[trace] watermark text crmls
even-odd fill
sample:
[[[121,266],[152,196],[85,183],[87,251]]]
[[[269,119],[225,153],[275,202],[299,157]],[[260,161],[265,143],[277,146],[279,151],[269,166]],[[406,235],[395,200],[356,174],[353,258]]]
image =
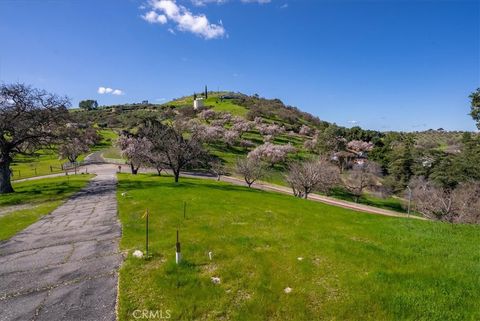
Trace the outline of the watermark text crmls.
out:
[[[139,319],[137,320],[146,319],[153,319],[162,320],[170,319],[171,317],[171,310],[168,309],[164,310],[154,310],[142,309],[138,309],[133,311],[132,315],[134,319]]]

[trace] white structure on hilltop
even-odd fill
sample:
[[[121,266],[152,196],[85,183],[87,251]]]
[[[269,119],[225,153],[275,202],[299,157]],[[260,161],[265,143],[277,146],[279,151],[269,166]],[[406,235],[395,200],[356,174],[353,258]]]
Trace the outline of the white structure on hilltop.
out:
[[[204,107],[204,103],[203,98],[196,98],[193,103],[193,107],[196,111],[199,108]]]

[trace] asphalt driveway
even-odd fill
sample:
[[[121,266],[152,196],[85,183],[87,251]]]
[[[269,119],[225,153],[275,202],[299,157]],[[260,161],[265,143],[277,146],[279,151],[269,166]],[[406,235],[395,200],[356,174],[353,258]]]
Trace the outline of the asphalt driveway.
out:
[[[117,218],[116,185],[115,167],[107,165],[94,167],[89,171],[97,175],[88,186],[50,214],[0,245],[0,321],[21,320],[71,320],[79,321],[116,320],[115,314],[118,277],[117,272],[122,260],[118,245],[121,234],[120,224]]]

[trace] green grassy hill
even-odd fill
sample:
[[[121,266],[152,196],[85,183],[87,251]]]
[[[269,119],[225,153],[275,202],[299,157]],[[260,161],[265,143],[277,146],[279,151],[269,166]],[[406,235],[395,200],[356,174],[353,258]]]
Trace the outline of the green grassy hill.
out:
[[[226,112],[230,113],[235,116],[239,116],[246,117],[248,109],[235,103],[235,102],[230,99],[226,99],[222,100],[221,96],[229,94],[226,92],[211,92],[208,98],[204,100],[205,106],[211,107],[214,111],[219,112]],[[170,106],[183,107],[187,106],[189,107],[193,106],[193,96],[185,96],[163,104],[165,106]]]
[[[480,257],[477,249],[480,239],[479,227],[395,218],[366,214],[282,195],[206,180],[183,178],[179,184],[174,184],[172,177],[136,176],[121,174],[118,188],[119,210],[123,228],[121,246],[129,255],[120,271],[119,320],[129,320],[134,309],[170,310],[173,320],[375,320],[420,320],[431,321],[480,320]],[[136,259],[130,256],[135,249],[144,250],[145,221],[141,217],[147,207],[150,211],[150,249],[154,256],[150,260]],[[179,229],[184,261],[179,267],[175,263],[175,231]],[[187,216],[183,219],[183,202],[187,202]],[[211,277],[220,277],[220,284],[212,284]],[[214,258],[210,261],[207,255],[211,250]],[[292,289],[290,293],[284,293],[287,287]]]

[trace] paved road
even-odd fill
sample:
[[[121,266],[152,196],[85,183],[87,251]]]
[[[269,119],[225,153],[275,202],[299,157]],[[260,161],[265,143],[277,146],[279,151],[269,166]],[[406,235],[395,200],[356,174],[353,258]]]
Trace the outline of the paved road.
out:
[[[116,319],[117,273],[122,258],[117,245],[122,232],[117,218],[116,187],[116,179],[114,166],[95,166],[91,171],[97,174],[87,187],[53,212],[7,241],[0,244],[0,321],[56,320],[95,321]]]
[[[85,162],[90,163],[100,163],[105,162],[105,160],[102,155],[104,151],[98,151],[90,154],[85,157]]]

